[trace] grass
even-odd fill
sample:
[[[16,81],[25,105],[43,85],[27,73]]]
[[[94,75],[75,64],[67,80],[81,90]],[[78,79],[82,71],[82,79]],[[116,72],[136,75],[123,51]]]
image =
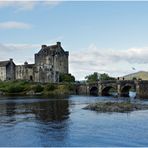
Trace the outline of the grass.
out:
[[[47,84],[43,84],[30,82],[18,80],[14,81],[12,81],[0,82],[0,91],[5,93],[6,94],[41,94],[45,95],[56,94],[68,94],[75,91],[75,89],[74,85],[70,83],[66,83],[61,85],[48,83]]]

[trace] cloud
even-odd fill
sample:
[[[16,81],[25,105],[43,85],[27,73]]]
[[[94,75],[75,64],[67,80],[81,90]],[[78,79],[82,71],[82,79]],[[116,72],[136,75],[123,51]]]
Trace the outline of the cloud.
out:
[[[35,1],[9,1],[5,0],[7,1],[0,1],[0,7],[16,7],[21,10],[31,10],[35,7],[36,3]]]
[[[10,21],[6,22],[0,22],[0,29],[30,29],[31,27],[31,25],[26,23],[13,21]]]
[[[34,54],[40,49],[40,45],[38,44],[0,44],[0,61],[4,60],[8,60],[9,58],[13,58],[17,65],[18,64],[22,64],[25,62],[23,61],[28,61],[29,63],[33,63],[34,61]]]
[[[43,1],[43,5],[51,6],[55,6],[59,5],[62,1],[58,1],[52,0],[54,1],[47,0],[49,1]]]
[[[13,7],[18,9],[16,10],[31,10],[35,8],[35,7],[39,5],[39,6],[43,5],[41,6],[53,6],[51,7],[59,5],[61,2],[62,1],[54,1],[56,0],[50,1],[51,0],[43,1],[34,1],[36,0],[31,1],[27,0],[29,1],[20,1],[22,0],[18,1],[7,1],[9,0],[2,1],[0,0],[0,7]]]
[[[148,54],[148,48],[133,48],[122,50],[104,49],[100,49],[96,47],[96,46],[92,44],[87,49],[79,51],[80,52],[74,52],[70,53],[70,71],[79,79],[84,79],[85,76],[94,72],[104,73],[108,73],[113,76],[118,76],[125,75],[129,73],[132,73],[133,71],[131,67],[133,66],[136,67],[137,70],[148,70],[148,58],[147,60]]]

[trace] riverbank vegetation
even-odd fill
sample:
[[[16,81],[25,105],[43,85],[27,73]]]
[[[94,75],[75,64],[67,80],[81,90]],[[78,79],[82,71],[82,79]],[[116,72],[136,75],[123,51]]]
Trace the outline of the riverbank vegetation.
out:
[[[51,95],[49,94],[57,95],[66,94],[70,94],[75,92],[75,85],[74,87],[75,77],[73,75],[69,74],[61,74],[59,78],[60,79],[60,83],[37,83],[29,81],[22,80],[8,81],[0,81],[0,95],[9,95],[14,94],[19,95]]]
[[[52,95],[56,94],[54,95],[63,94],[70,94],[75,92],[75,89],[74,84],[70,83],[65,83],[67,82],[60,84],[45,83],[47,84],[36,83],[23,81],[10,81],[8,82],[0,82],[0,95],[9,95],[13,94],[28,95],[47,95],[54,94]]]
[[[144,104],[139,104],[128,102],[99,102],[97,103],[89,104],[89,105],[84,108],[84,109],[93,110],[99,112],[121,112],[121,113],[133,111],[138,110],[143,110],[148,109],[148,105]]]

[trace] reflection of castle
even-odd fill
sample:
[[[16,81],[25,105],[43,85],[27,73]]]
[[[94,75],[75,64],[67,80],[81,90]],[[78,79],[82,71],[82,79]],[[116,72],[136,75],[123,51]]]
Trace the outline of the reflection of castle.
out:
[[[35,64],[29,64],[26,62],[25,61],[24,65],[15,65],[15,64],[11,58],[9,61],[1,61],[0,64],[0,80],[4,81],[7,80],[13,80],[17,79],[24,80],[30,80],[36,82],[40,82],[44,83],[49,82],[58,82],[59,80],[59,75],[60,73],[64,73],[67,74],[68,72],[68,59],[69,53],[68,51],[64,51],[62,47],[60,42],[56,42],[58,43],[56,45],[46,46],[47,45],[42,45],[41,50],[37,53],[35,55]]]

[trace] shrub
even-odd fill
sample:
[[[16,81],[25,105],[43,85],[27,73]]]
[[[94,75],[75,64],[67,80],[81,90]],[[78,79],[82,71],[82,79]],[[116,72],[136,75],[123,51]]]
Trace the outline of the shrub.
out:
[[[42,86],[38,84],[38,85],[33,86],[33,88],[31,88],[35,91],[33,92],[42,92],[44,89]]]
[[[24,87],[21,85],[8,85],[10,86],[6,87],[7,92],[10,93],[16,93],[23,92],[24,91]]]
[[[45,88],[46,91],[52,91],[56,89],[56,86],[53,84],[50,83],[46,85]]]
[[[61,73],[59,77],[59,82],[75,82],[75,77],[73,75],[69,74],[65,74]]]

